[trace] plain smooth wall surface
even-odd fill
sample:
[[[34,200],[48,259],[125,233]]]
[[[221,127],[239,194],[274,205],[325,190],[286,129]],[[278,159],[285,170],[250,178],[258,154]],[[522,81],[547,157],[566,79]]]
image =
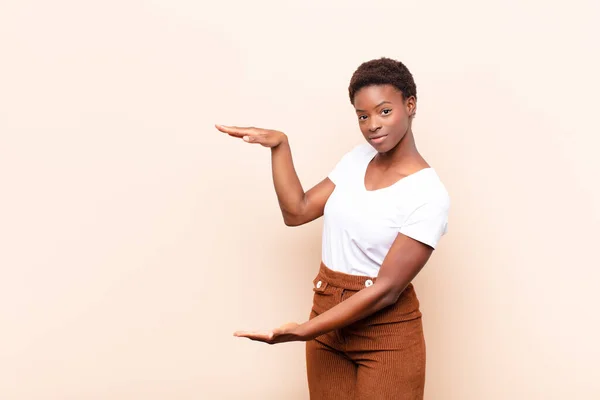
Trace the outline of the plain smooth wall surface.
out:
[[[598,147],[599,5],[594,1],[436,1],[414,2],[383,1],[223,2],[110,0],[101,2],[20,0],[0,2],[0,398],[7,400],[52,399],[308,399],[303,342],[271,346],[231,337],[234,330],[270,328],[289,321],[305,322],[311,305],[312,281],[320,260],[321,221],[293,229],[283,225],[271,181],[269,150],[224,136],[213,128],[214,123],[278,128],[289,135],[297,171],[306,190],[322,179],[346,151],[363,140],[347,95],[348,79],[361,62],[384,56],[403,60],[414,75],[418,89],[418,111],[414,127],[418,148],[439,173],[452,197],[449,232],[415,283],[422,305],[428,353],[426,396],[427,400],[600,399],[599,257],[600,201]]]

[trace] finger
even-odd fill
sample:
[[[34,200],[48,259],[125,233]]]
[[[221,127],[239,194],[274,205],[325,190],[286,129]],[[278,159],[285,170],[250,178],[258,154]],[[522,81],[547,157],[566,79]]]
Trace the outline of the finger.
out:
[[[234,336],[241,337],[262,336],[266,336],[266,333],[258,331],[236,331],[234,334]]]
[[[241,336],[239,337],[247,339],[249,340],[256,341],[260,342],[269,343],[269,340],[265,337],[263,336],[249,335],[247,336]]]
[[[252,127],[239,127],[233,126],[215,125],[215,126],[219,131],[238,137],[242,137],[246,135],[249,135],[256,134],[257,130],[256,128]]]
[[[239,133],[227,133],[230,137],[239,138],[237,139],[242,139],[247,142],[249,142],[248,138],[252,136],[251,135]]]
[[[252,134],[250,135],[246,135],[242,136],[242,138],[245,142],[250,143],[255,143],[262,144],[265,140],[265,135],[261,134]]]
[[[239,337],[247,338],[251,340],[266,342],[269,342],[274,336],[272,332],[267,333],[263,332],[251,332],[239,331],[234,333],[234,336]]]

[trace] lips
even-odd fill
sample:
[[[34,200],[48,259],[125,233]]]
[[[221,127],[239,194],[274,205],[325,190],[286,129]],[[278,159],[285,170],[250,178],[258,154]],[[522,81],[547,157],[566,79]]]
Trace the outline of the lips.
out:
[[[376,135],[378,136],[373,136],[369,137],[369,140],[373,142],[378,143],[384,140],[387,136],[388,135]]]

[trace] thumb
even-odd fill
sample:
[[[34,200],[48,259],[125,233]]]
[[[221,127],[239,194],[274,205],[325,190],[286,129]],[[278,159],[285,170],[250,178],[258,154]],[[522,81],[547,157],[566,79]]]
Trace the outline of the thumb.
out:
[[[267,135],[261,134],[257,134],[253,135],[247,135],[243,137],[243,141],[250,143],[255,143],[260,144],[264,146],[269,146],[269,140]]]
[[[243,139],[244,141],[250,143],[262,143],[262,135],[247,135],[243,137]]]

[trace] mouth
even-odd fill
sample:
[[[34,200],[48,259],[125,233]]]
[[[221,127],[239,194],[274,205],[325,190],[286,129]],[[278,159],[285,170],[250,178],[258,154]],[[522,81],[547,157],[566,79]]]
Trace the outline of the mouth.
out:
[[[378,144],[384,141],[387,136],[387,134],[385,135],[381,135],[373,136],[369,137],[369,141],[370,141],[373,143]]]

